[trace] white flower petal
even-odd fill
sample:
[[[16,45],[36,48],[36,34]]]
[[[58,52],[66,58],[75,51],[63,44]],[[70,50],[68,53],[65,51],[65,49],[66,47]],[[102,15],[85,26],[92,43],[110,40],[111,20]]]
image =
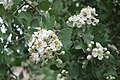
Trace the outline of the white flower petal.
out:
[[[102,60],[103,59],[103,55],[99,56],[98,55],[98,60]]]

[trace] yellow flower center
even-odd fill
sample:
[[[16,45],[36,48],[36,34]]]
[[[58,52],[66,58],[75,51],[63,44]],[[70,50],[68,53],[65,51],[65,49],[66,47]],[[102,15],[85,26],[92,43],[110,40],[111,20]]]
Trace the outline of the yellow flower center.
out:
[[[55,46],[56,45],[59,45],[59,42],[58,41],[54,41]]]
[[[78,20],[75,22],[79,24],[80,22],[80,20]]]
[[[85,12],[83,12],[83,16],[86,17],[87,15],[87,13]]]
[[[99,49],[98,54],[98,55],[102,55],[102,53]]]
[[[48,57],[48,53],[44,53],[44,57]]]
[[[42,46],[42,42],[38,42],[37,46],[38,44],[38,47],[40,47]]]

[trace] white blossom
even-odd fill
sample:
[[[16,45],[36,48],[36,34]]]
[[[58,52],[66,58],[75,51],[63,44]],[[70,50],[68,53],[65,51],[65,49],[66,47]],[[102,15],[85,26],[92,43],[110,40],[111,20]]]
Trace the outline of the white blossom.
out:
[[[55,40],[50,44],[50,48],[54,50],[52,51],[56,51],[61,49],[62,43],[57,39]]]
[[[67,23],[72,22],[73,22],[73,26],[78,26],[76,27],[80,28],[86,24],[91,25],[91,23],[94,27],[99,21],[100,20],[95,17],[99,15],[97,14],[95,8],[89,7],[90,6],[83,8],[80,13],[81,14],[71,16],[70,18],[69,16]]]
[[[4,33],[6,33],[7,29],[6,30],[4,23],[0,28],[1,28],[1,32]]]
[[[56,32],[51,31],[53,30],[40,29],[41,28],[37,29],[40,31],[34,32],[34,34],[32,34],[32,37],[28,44],[28,48],[29,46],[28,50],[30,53],[34,53],[39,54],[39,57],[38,58],[43,60],[44,61],[48,59],[52,59],[57,53],[58,50],[59,52],[60,48],[61,50],[62,44],[58,37],[55,33]]]
[[[91,53],[94,58],[98,58],[98,60],[102,60],[105,56],[105,58],[109,57],[110,52],[105,50],[107,50],[107,48],[102,47],[102,45],[98,42],[97,41],[94,48],[91,47],[91,50],[89,51],[88,50],[90,46],[89,44],[87,50],[89,52],[91,52]],[[88,61],[89,59],[88,60],[89,56],[89,54],[87,57]],[[92,43],[92,45],[93,45],[93,44]]]
[[[12,35],[11,33],[8,37],[7,41],[12,42],[11,37],[12,39]]]
[[[39,54],[37,53],[32,53],[30,57],[33,62],[34,60],[37,64],[38,61],[40,61]]]
[[[82,9],[80,13],[80,17],[81,16],[85,19],[83,20],[88,20],[86,19],[91,17],[91,7],[88,6],[88,7]]]
[[[29,7],[29,5],[24,5],[20,10],[19,8],[18,13],[22,12],[22,11],[26,12]]]

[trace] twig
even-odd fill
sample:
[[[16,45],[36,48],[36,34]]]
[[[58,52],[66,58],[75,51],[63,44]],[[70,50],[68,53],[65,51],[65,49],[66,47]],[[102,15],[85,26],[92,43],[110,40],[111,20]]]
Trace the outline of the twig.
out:
[[[15,12],[14,10],[13,16],[17,11],[18,13],[18,9],[19,10],[27,3],[23,3]]]
[[[24,37],[19,38],[18,40],[14,41],[15,42],[13,43],[18,42],[24,39]]]
[[[31,7],[37,12],[39,16],[43,16],[42,15],[36,7],[35,9],[35,7],[25,0],[22,0]]]
[[[10,73],[10,74],[14,76],[16,80],[18,80],[18,78],[12,71],[9,65],[5,65],[9,68],[7,68]]]
[[[26,3],[23,3],[16,11],[15,10],[11,16],[15,14],[17,11],[18,13],[18,10],[22,8]],[[0,24],[0,27],[5,24],[5,21],[2,21],[4,22]]]

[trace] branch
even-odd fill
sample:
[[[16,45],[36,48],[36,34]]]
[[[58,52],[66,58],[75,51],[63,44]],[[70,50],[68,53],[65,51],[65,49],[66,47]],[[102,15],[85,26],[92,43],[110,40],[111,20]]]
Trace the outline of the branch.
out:
[[[37,12],[39,16],[43,16],[42,15],[37,8],[36,8],[28,2],[26,0],[22,0],[27,4]]]
[[[14,76],[16,80],[18,80],[18,78],[12,71],[9,65],[5,65],[9,68],[7,68],[10,73],[10,74]]]
[[[15,10],[11,16],[15,14],[17,11],[18,13],[18,9],[19,10],[27,3],[23,3],[16,11]],[[0,27],[5,24],[5,22],[4,20],[2,24],[0,24]]]
[[[27,3],[23,3],[13,14],[14,15],[17,11],[18,13],[18,9],[19,10]]]

